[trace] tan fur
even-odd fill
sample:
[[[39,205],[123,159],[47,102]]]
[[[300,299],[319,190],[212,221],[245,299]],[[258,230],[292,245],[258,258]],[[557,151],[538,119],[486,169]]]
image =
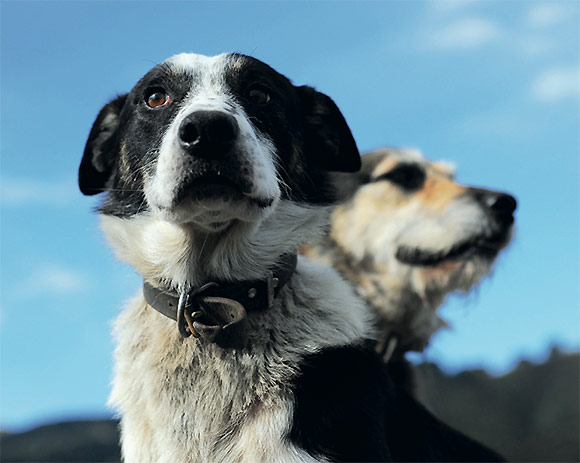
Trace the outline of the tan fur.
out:
[[[333,211],[331,227],[326,237],[301,249],[306,255],[334,266],[355,288],[379,316],[379,325],[385,338],[396,334],[401,349],[422,351],[433,334],[447,323],[437,316],[437,310],[448,294],[456,290],[467,291],[480,281],[492,268],[494,258],[475,255],[445,261],[433,266],[413,266],[398,261],[395,257],[398,246],[425,247],[445,251],[473,235],[484,232],[490,227],[489,220],[481,205],[467,195],[471,188],[454,182],[450,164],[429,162],[418,151],[408,150],[383,149],[363,156],[363,172],[357,176],[340,176],[336,184],[344,186],[346,200]],[[389,181],[368,182],[365,175],[373,179],[389,171],[401,162],[418,164],[426,170],[426,180],[421,190],[409,192]]]
[[[436,175],[434,171],[429,171],[429,176],[426,181],[424,186],[418,194],[418,196],[425,206],[427,208],[438,211],[442,211],[459,196],[463,194],[466,189],[462,186],[440,175]]]
[[[123,143],[120,148],[120,157],[119,168],[122,176],[129,181],[131,181],[134,175],[131,171],[131,167],[128,160],[127,151],[127,146]]]

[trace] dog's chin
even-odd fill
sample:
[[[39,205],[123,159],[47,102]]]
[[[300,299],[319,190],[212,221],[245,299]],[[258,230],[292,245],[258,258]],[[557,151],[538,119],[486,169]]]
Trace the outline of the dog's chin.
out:
[[[475,236],[457,243],[450,248],[441,250],[425,249],[418,246],[414,247],[403,245],[398,247],[395,256],[398,262],[406,265],[435,268],[439,267],[443,268],[471,262],[484,262],[492,264],[501,250],[506,247],[511,238],[512,231],[511,226],[509,229],[490,236]]]
[[[207,233],[223,233],[239,222],[246,223],[259,223],[272,212],[277,202],[277,198],[268,198],[242,193],[235,189],[225,186],[214,187],[208,188],[204,187],[188,191],[188,193],[177,196],[170,207],[152,206],[162,220],[181,225],[188,225]]]

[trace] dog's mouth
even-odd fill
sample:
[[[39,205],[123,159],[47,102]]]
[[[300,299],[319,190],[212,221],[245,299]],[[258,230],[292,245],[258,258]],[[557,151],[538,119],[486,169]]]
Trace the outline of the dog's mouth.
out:
[[[400,246],[396,252],[396,259],[401,262],[409,265],[422,266],[435,266],[445,262],[454,261],[466,260],[476,256],[487,259],[492,260],[496,257],[500,250],[504,248],[508,243],[510,239],[510,228],[489,236],[480,235],[458,243],[448,250],[442,251],[423,249],[416,247]]]
[[[188,198],[198,201],[218,200],[226,202],[231,201],[247,201],[261,208],[266,208],[272,205],[273,199],[269,198],[265,198],[252,194],[252,184],[242,177],[231,175],[227,175],[219,171],[217,171],[186,179],[175,197],[175,205],[179,204]]]

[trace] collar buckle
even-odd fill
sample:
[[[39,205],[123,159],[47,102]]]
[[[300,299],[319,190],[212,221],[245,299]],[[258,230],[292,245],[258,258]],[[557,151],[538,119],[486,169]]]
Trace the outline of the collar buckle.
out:
[[[167,317],[177,321],[179,334],[185,338],[191,336],[204,339],[225,348],[243,348],[248,338],[248,313],[272,308],[279,292],[291,278],[296,268],[297,258],[296,253],[283,254],[278,265],[261,280],[233,282],[210,282],[196,289],[189,289],[178,293],[161,290],[145,282],[143,289],[144,298],[148,305]]]
[[[267,308],[270,309],[274,303],[275,295],[275,291],[279,284],[279,279],[273,276],[273,272],[269,272],[266,279],[267,301]]]
[[[192,335],[197,338],[200,336],[194,328],[194,321],[201,317],[205,314],[201,300],[203,292],[213,287],[219,287],[219,284],[215,282],[210,282],[197,289],[187,290],[180,292],[177,309],[177,322],[179,331],[182,336],[185,337]],[[194,310],[190,312],[188,309],[194,305],[196,306]]]

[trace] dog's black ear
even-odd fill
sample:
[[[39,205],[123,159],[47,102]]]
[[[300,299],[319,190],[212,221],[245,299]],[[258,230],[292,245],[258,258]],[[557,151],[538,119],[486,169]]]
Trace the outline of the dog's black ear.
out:
[[[94,195],[103,191],[106,183],[111,174],[115,155],[114,151],[116,142],[117,131],[119,124],[120,113],[127,98],[127,93],[110,102],[102,108],[95,121],[88,138],[81,163],[79,169],[78,181],[81,192],[85,195]]]
[[[332,99],[308,86],[297,87],[297,92],[300,99],[305,121],[305,141],[306,147],[315,164],[328,171],[345,172],[357,172],[361,166],[360,155],[352,134],[342,114]]]

